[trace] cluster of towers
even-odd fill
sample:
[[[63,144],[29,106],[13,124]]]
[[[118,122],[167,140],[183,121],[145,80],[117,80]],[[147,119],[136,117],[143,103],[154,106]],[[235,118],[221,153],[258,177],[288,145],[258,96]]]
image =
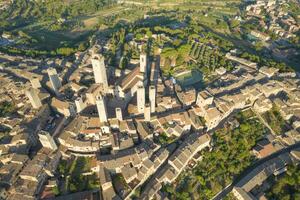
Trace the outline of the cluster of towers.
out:
[[[153,71],[148,62],[147,56],[145,53],[141,53],[140,56],[139,76],[139,80],[135,86],[136,90],[135,89],[137,100],[137,112],[140,114],[144,114],[145,121],[150,121],[151,113],[155,113],[156,101],[156,84],[153,80]],[[102,122],[108,122],[106,95],[109,91],[108,76],[103,56],[99,54],[94,54],[91,59],[92,67],[96,84],[101,86],[102,90],[94,96],[92,97],[97,108],[99,116],[99,120]],[[25,93],[29,99],[33,107],[37,109],[41,107],[42,103],[39,97],[39,89],[41,86],[39,80],[32,80],[32,87],[28,89]],[[50,67],[47,71],[49,77],[50,83],[51,88],[55,95],[59,96],[59,90],[62,86],[61,81],[57,73],[56,69]],[[75,101],[77,112],[80,113],[86,106],[86,102],[79,96]],[[116,118],[121,121],[123,120],[123,115],[121,107],[115,108]]]
[[[144,74],[144,81],[140,81],[137,90],[137,107],[138,113],[144,113],[144,117],[145,121],[150,121],[151,116],[152,115],[150,114],[155,112],[156,102],[156,81],[152,78],[157,76],[153,74],[158,72],[155,70],[157,66],[156,66],[154,62],[153,64],[150,71],[149,69],[149,65],[147,61],[147,57],[146,54],[141,54],[140,57],[140,72]],[[148,91],[148,97],[150,98],[146,98],[146,91]]]
[[[42,87],[39,79],[37,78],[32,78],[30,81],[32,86],[28,89],[25,92],[25,94],[28,98],[30,102],[34,109],[39,109],[42,105],[41,98],[40,100],[39,93],[39,89]],[[55,68],[49,68],[47,71],[49,78],[51,86],[52,91],[58,96],[59,94],[59,90],[62,86],[61,80],[60,79]]]
[[[151,113],[155,113],[156,101],[156,89],[155,84],[152,79],[151,81],[150,74],[153,73],[149,68],[149,65],[147,60],[147,56],[145,53],[141,53],[140,58],[140,62],[139,71],[143,76],[143,80],[140,80],[137,84],[136,94],[137,98],[137,112],[144,115],[145,121],[150,121]],[[92,58],[92,62],[93,70],[95,78],[95,82],[103,85],[105,95],[105,90],[109,88],[108,81],[106,69],[103,56],[99,55],[94,55]],[[107,116],[107,112],[106,97],[99,94],[96,98],[96,106],[98,111],[100,122],[107,122],[108,118]],[[115,108],[116,118],[122,122],[123,118],[122,109],[119,107]],[[145,95],[148,93],[149,94],[149,98]]]
[[[91,60],[94,76],[95,82],[96,84],[100,84],[103,86],[104,92],[104,94],[107,90],[109,85],[108,86],[108,81],[106,69],[104,59],[104,57],[98,54],[94,54]],[[102,94],[98,94],[100,95],[96,96],[96,105],[98,112],[100,122],[106,122],[108,121],[107,110],[106,100],[105,96],[102,96]]]
[[[105,94],[107,92],[109,85],[108,86],[108,81],[106,69],[104,59],[104,57],[100,55],[94,55],[91,60],[95,79],[95,83],[100,84],[103,86],[104,92]],[[98,112],[100,122],[106,122],[108,121],[107,110],[106,97],[101,94],[99,94],[96,98],[96,105]],[[123,119],[122,109],[119,107],[115,108],[116,118],[120,121],[124,120]]]

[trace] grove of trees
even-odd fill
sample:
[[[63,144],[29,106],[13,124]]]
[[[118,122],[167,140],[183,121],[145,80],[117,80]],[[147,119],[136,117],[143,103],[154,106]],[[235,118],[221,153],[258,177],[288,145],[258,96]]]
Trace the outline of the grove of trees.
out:
[[[266,195],[268,199],[277,200],[295,200],[300,199],[300,167],[291,165],[288,168],[287,172],[281,177],[275,178],[276,183],[266,192]]]
[[[256,117],[248,117],[254,115],[242,112],[236,115],[236,120],[240,123],[239,127],[233,129],[227,128],[220,129],[214,132],[213,137],[213,142],[214,148],[210,153],[208,150],[204,150],[202,154],[203,158],[191,172],[187,172],[179,177],[175,185],[167,185],[162,189],[169,194],[170,199],[210,199],[218,192],[232,182],[233,178],[240,173],[255,160],[254,156],[251,154],[251,150],[255,145],[257,141],[261,139],[266,132],[266,128],[262,125]]]

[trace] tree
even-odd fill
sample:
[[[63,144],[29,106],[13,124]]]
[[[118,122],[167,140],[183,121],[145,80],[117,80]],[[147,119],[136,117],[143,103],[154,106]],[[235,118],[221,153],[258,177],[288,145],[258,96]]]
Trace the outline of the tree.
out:
[[[59,54],[65,56],[69,56],[74,53],[75,53],[75,49],[67,47],[60,47],[62,48],[58,48],[56,51],[58,55]]]

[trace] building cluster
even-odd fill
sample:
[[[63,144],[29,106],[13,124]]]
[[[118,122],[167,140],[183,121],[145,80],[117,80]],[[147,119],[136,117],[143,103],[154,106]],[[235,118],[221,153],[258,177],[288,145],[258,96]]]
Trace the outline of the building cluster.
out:
[[[189,135],[187,139],[181,144],[169,158],[166,164],[161,167],[160,169],[155,172],[149,181],[144,187],[145,187],[141,195],[141,199],[151,199],[156,198],[159,194],[160,190],[164,184],[170,184],[176,180],[179,175],[185,168],[188,164],[191,159],[200,151],[207,147],[210,148],[211,137],[207,134],[199,135],[198,133],[194,133]]]
[[[100,172],[100,180],[103,193],[105,199],[113,199],[119,195],[123,199],[127,197],[131,196],[134,190],[143,184],[166,160],[171,153],[169,149],[162,148],[157,151],[158,147],[148,141],[143,143],[139,145],[133,149],[129,149],[125,151],[120,152],[114,155],[100,156],[99,162]],[[131,191],[127,191],[121,194],[116,194],[113,187],[112,180],[112,176],[116,176],[116,174],[121,174],[125,181],[125,183],[129,185]]]
[[[6,117],[0,117],[1,125],[0,158],[0,182],[1,188],[6,188],[0,191],[3,199],[36,199],[49,177],[54,177],[54,173],[60,159],[61,155],[59,151],[55,151],[57,147],[53,139],[48,132],[41,130],[47,128],[51,113],[49,105],[40,103],[37,107],[34,98],[48,97],[51,96],[44,91],[44,95],[37,95],[30,98],[27,94],[28,84],[23,82],[23,80],[12,76],[1,76],[1,105],[5,105],[8,101],[14,112]],[[34,150],[38,150],[35,156],[31,159],[29,156]],[[39,144],[39,140],[45,148],[38,149]],[[31,106],[29,101],[32,101]]]
[[[194,112],[205,119],[206,125],[209,129],[215,128],[223,120],[235,111],[250,107],[257,113],[261,114],[271,110],[275,106],[278,108],[284,119],[293,124],[293,130],[299,130],[297,126],[299,122],[299,80],[295,76],[297,75],[288,75],[284,77],[278,75],[278,69],[266,67],[262,67],[258,68],[256,64],[237,57],[232,55],[226,55],[227,58],[237,63],[237,67],[232,71],[221,76],[221,78],[213,82],[204,90],[198,92],[197,97],[196,106],[193,107]]]
[[[262,0],[257,0],[254,4],[248,5],[246,8],[247,16],[259,18],[262,25],[264,29],[281,37],[282,38],[291,38],[296,36],[295,34],[300,28],[299,24],[298,24],[296,19],[290,14],[288,12],[284,7],[288,6],[288,3],[293,0],[268,0],[270,1]],[[253,31],[253,35],[263,40],[268,40],[269,37],[264,34],[257,31]],[[265,20],[265,15],[269,15],[269,20],[267,23]]]
[[[54,174],[61,157],[61,152],[59,151],[56,143],[52,136],[55,132],[59,132],[58,125],[62,125],[63,120],[61,116],[52,112],[52,108],[47,104],[51,98],[51,92],[47,86],[47,80],[44,80],[45,66],[70,66],[70,63],[57,59],[53,61],[49,59],[41,60],[17,56],[10,56],[2,53],[0,56],[1,61],[0,92],[1,117],[0,118],[1,127],[0,154],[0,174],[1,199],[37,199],[50,179],[55,182]]]
[[[55,111],[68,118],[70,122],[62,131],[57,138],[60,145],[64,149],[64,153],[78,155],[92,155],[99,154],[99,175],[104,198],[109,199],[115,198],[119,195],[123,198],[127,196],[152,175],[166,160],[171,151],[155,143],[153,137],[165,133],[169,136],[179,137],[194,130],[203,130],[204,122],[191,110],[182,109],[183,104],[190,107],[196,100],[196,89],[182,89],[174,84],[171,80],[164,81],[159,72],[160,62],[159,56],[154,57],[154,62],[150,62],[146,54],[141,53],[139,61],[131,70],[118,71],[107,67],[104,61],[104,57],[99,53],[99,48],[96,47],[90,50],[90,58],[71,74],[69,82],[73,97],[64,100],[61,96],[65,93],[60,89],[51,100],[51,105]],[[131,186],[132,190],[118,195],[112,186],[112,177],[120,174],[124,177],[126,183]],[[80,84],[91,72],[95,82],[81,88]],[[75,105],[76,115],[63,110],[62,107],[69,108],[66,104]],[[183,163],[178,175],[187,163],[190,158]],[[112,152],[108,155],[103,155],[102,152]],[[78,89],[74,91],[74,84]],[[198,149],[191,149],[193,153]]]
[[[13,200],[22,199],[36,199],[40,194],[49,178],[54,178],[54,175],[61,157],[61,153],[58,150],[55,142],[48,132],[42,131],[38,132],[38,138],[43,146],[34,156],[31,160],[29,156],[31,151],[36,147],[38,142],[34,135],[34,130],[22,130],[25,132],[9,137],[5,137],[4,140],[11,139],[8,141],[1,140],[1,145],[0,160],[1,164],[0,171],[0,183],[1,187],[5,188],[5,198]]]
[[[41,194],[42,188],[45,184],[49,177],[53,177],[61,157],[61,153],[58,151],[54,152],[50,149],[45,148],[40,150],[34,157],[33,159],[29,159],[27,155],[15,154],[11,157],[6,160],[7,161],[1,169],[1,183],[2,185],[6,184],[9,189],[8,191],[9,195],[8,199],[34,199]]]

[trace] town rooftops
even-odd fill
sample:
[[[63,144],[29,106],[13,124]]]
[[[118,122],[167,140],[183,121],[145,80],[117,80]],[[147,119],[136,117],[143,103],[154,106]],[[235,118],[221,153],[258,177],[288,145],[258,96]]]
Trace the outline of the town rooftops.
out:
[[[81,127],[83,122],[84,122],[84,117],[79,116],[77,117],[69,123],[65,129],[65,131],[68,131],[72,133],[78,133]]]
[[[238,187],[234,187],[233,189],[233,193],[236,198],[242,200],[256,200],[255,196],[254,198],[253,195],[251,193],[247,193],[243,188]]]
[[[215,120],[213,119],[219,118],[221,117],[221,113],[217,108],[213,107],[211,109],[210,107],[207,111],[207,115],[206,113],[205,119],[208,121]]]
[[[23,164],[27,162],[28,160],[29,159],[27,155],[19,154],[13,154],[11,161],[12,163]]]
[[[137,122],[137,130],[141,138],[144,139],[152,135],[152,133],[149,128],[148,128],[146,123],[142,122]]]
[[[67,102],[62,101],[56,98],[52,98],[51,105],[53,107],[57,109],[63,109],[61,110],[68,109],[69,109],[70,104]]]
[[[99,117],[90,117],[90,118],[86,120],[87,127],[90,128],[99,128],[100,126],[100,122]]]
[[[137,67],[135,67],[133,71],[132,71],[121,81],[120,85],[123,91],[125,91],[132,88],[132,87],[138,83],[138,82],[143,80],[143,75],[140,71],[140,69],[138,65]]]
[[[202,91],[198,93],[198,96],[202,97],[203,99],[207,99],[212,97],[212,95],[206,90],[202,90]]]
[[[100,179],[100,183],[101,187],[104,187],[105,189],[105,185],[111,185],[111,176],[108,170],[104,167],[100,166],[99,175]]]
[[[131,165],[126,165],[122,168],[121,172],[123,176],[126,181],[127,182],[131,182],[131,180],[135,178],[136,176],[137,178],[137,172],[135,168],[130,166]]]
[[[278,68],[270,67],[269,67],[264,66],[260,68],[259,71],[260,72],[264,74],[270,78],[271,77],[275,75],[279,70]]]
[[[272,143],[271,144],[268,140],[264,139],[264,140],[259,141],[257,145],[253,148],[253,150],[258,157],[261,158],[265,157],[275,152],[276,150]]]
[[[103,90],[103,86],[100,84],[95,83],[91,85],[88,89],[86,93],[94,94],[98,94],[99,92]]]

